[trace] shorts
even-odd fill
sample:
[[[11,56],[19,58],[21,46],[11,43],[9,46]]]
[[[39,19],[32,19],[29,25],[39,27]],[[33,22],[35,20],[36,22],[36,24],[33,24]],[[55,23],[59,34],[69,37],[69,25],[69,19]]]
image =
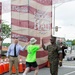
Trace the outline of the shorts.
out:
[[[26,62],[26,67],[32,67],[36,68],[38,66],[37,63],[38,62]]]

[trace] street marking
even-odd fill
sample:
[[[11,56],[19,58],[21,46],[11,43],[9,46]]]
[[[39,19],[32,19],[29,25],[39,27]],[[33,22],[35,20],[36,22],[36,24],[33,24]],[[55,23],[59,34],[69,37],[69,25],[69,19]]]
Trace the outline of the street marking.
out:
[[[63,66],[61,67],[70,68],[75,68],[75,66]]]
[[[70,72],[63,75],[70,75],[74,73],[75,73],[75,71]]]

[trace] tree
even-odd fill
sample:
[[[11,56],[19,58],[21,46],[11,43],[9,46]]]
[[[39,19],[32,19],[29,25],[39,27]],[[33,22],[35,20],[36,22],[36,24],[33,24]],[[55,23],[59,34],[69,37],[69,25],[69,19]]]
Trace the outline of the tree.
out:
[[[7,38],[11,35],[11,29],[10,25],[3,22],[2,22],[1,26],[2,30],[1,38],[2,36],[3,40]]]
[[[11,34],[11,29],[10,25],[5,23],[6,22],[2,22],[1,25],[1,29],[2,29],[1,34],[1,38],[0,38],[1,40],[2,46],[3,44],[4,39],[8,38]],[[1,53],[3,56],[3,51],[1,49]],[[8,44],[7,44],[5,45],[10,45]]]
[[[72,42],[72,45],[75,45],[75,38]]]
[[[66,43],[67,46],[72,46],[72,40],[67,40]]]
[[[71,40],[68,40],[65,42],[72,43],[72,45],[75,45],[75,39]]]
[[[3,46],[9,47],[10,43],[2,43],[2,47]]]

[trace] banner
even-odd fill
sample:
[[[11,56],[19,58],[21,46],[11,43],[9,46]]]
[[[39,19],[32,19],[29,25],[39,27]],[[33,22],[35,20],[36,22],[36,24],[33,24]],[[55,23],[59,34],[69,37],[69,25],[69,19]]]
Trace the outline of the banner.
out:
[[[2,0],[3,8],[3,13],[9,13],[11,10],[11,1],[14,2],[16,0],[4,0],[3,2]],[[43,5],[43,2],[45,6],[46,4],[49,5],[50,5],[51,1],[53,3],[51,4],[62,3],[70,1],[75,1],[73,0],[46,0],[48,1],[44,0],[43,1],[41,0],[33,0],[38,2],[36,3],[41,2]],[[20,0],[20,1],[21,1],[22,0]],[[29,0],[27,0],[27,1],[28,1]],[[32,1],[32,0],[31,0],[31,1]]]
[[[16,39],[16,37],[19,38],[20,42],[19,42],[22,46],[26,46],[25,45],[30,39],[31,38],[33,37],[37,39],[37,44],[40,44],[40,37],[43,37],[45,45],[46,44],[50,43],[49,42],[50,37],[52,33],[52,28],[51,30],[52,26],[52,4],[51,0],[14,0],[14,1],[12,0],[11,5],[11,16],[12,32],[12,37],[11,35],[12,39],[12,43],[15,37]],[[37,61],[40,67],[44,67],[46,64],[48,60],[47,58],[48,56],[47,52],[46,52],[41,48],[37,53]],[[27,53],[25,50],[24,52],[20,52],[20,54],[23,58],[24,56],[24,61],[27,54]]]
[[[1,56],[1,48],[2,50],[1,45],[1,25],[2,13],[2,3],[0,1],[0,58]]]

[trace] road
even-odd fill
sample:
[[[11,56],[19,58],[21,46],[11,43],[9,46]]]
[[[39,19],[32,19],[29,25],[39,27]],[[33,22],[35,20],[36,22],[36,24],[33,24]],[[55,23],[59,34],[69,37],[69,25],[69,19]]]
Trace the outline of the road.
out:
[[[75,60],[71,61],[67,61],[65,57],[65,59],[63,61],[63,65],[64,66],[60,67],[59,66],[58,75],[75,75]],[[50,75],[50,73],[49,68],[45,67],[45,68],[40,69],[38,75]],[[74,50],[72,54],[67,54],[66,58],[67,56],[68,57],[69,55],[69,57],[74,55],[75,57],[75,52]],[[32,71],[27,74],[28,75],[34,75],[34,71]],[[9,75],[9,73],[5,73],[4,75]],[[21,75],[22,75],[22,73],[18,74]],[[15,75],[14,73],[13,75]]]
[[[75,68],[70,68],[64,67],[60,67],[59,70],[58,75],[75,75]],[[40,69],[38,75],[50,75],[49,70],[49,68],[42,68],[44,69]],[[34,75],[34,71],[32,71],[27,74],[28,75]],[[3,75],[10,75],[7,73],[5,74]],[[22,75],[22,73],[18,74],[21,75]],[[14,73],[13,75],[15,75]]]

